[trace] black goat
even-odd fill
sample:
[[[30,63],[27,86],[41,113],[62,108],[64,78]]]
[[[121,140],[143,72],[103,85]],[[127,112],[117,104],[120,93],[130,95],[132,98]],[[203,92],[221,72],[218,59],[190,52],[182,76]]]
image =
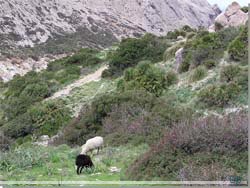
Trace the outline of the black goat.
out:
[[[84,167],[85,168],[90,168],[94,167],[93,163],[91,159],[88,155],[81,154],[76,157],[76,161],[75,163],[77,167],[77,173],[78,175],[81,174],[81,173]]]

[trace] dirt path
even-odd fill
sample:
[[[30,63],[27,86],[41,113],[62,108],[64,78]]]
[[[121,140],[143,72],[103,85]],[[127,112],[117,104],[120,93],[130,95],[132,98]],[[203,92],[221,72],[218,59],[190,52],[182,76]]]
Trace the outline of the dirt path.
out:
[[[101,79],[102,72],[107,69],[107,65],[100,67],[97,71],[82,78],[69,85],[68,85],[61,90],[55,93],[52,97],[48,98],[48,100],[50,99],[54,99],[69,95],[71,91],[75,88],[82,86],[82,85],[93,81],[97,81]]]

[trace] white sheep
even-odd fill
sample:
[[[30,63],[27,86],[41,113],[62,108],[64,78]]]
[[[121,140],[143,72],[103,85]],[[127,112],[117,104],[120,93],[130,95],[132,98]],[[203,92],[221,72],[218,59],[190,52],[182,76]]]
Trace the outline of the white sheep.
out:
[[[100,150],[102,146],[103,148],[103,142],[104,144],[103,137],[97,136],[95,137],[90,139],[86,141],[86,142],[82,147],[81,155],[82,154],[86,155],[88,153],[86,152],[93,151],[94,149],[98,149],[97,151],[97,155],[99,152],[99,148]]]

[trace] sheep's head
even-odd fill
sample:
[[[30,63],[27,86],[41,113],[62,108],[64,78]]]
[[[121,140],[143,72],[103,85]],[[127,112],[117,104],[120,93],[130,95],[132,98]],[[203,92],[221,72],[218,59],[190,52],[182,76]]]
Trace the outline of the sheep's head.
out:
[[[87,150],[85,143],[81,148],[82,148],[81,154],[85,154],[86,156]]]

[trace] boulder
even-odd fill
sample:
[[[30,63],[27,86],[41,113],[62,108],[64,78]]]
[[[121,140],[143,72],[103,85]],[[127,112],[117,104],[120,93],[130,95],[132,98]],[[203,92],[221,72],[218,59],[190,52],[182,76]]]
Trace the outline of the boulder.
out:
[[[232,4],[228,6],[224,13],[219,14],[215,20],[215,24],[214,24],[209,27],[209,31],[212,32],[216,31],[222,28],[233,27],[237,27],[246,24],[246,23],[248,19],[248,14],[244,12],[241,10],[241,6],[236,2],[233,2]],[[219,25],[219,29],[218,27]]]

